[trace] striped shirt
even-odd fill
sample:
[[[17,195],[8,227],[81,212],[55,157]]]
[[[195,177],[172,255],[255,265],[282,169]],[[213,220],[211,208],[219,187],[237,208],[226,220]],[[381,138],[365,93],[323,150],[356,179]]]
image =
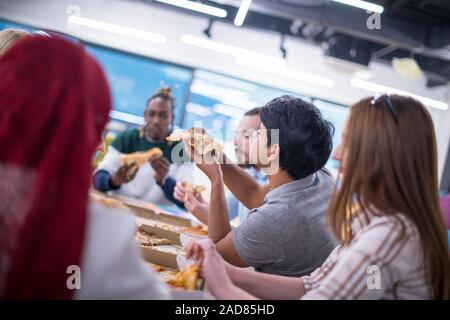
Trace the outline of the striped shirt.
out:
[[[412,222],[402,214],[397,214],[393,216],[371,216],[369,221],[365,223],[360,219],[354,219],[351,225],[353,240],[347,246],[339,246],[334,249],[322,266],[315,270],[308,276],[301,277],[306,292],[302,299],[346,299],[350,300],[359,299],[430,299],[430,293],[427,287],[424,268],[422,263],[423,258],[418,230]],[[404,229],[403,238],[401,233]]]

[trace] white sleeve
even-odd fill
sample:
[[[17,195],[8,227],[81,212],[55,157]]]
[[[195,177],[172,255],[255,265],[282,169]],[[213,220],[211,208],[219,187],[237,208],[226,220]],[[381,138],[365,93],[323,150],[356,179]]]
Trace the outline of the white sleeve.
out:
[[[113,174],[122,166],[122,162],[120,158],[121,154],[118,150],[111,146],[109,146],[107,152],[102,160],[99,164],[96,170],[105,170],[112,174]]]
[[[194,183],[195,183],[195,171],[196,167],[192,164],[187,163],[185,164],[174,164],[171,166],[171,170],[168,174],[173,177],[176,181],[188,181]]]
[[[136,229],[133,216],[124,213],[122,209],[107,207],[97,203],[91,203],[84,248],[81,272],[81,289],[77,290],[75,299],[170,299],[171,297],[168,287],[142,259],[139,249],[134,240]]]

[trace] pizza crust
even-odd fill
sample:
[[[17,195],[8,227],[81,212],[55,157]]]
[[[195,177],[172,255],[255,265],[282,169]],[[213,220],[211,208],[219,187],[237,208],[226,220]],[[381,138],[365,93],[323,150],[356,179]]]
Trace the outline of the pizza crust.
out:
[[[143,152],[136,152],[128,154],[121,155],[121,160],[124,165],[128,165],[136,163],[137,164],[137,168],[142,165],[148,162],[149,161],[163,156],[163,152],[160,148],[154,147],[156,148],[152,148],[147,151]]]

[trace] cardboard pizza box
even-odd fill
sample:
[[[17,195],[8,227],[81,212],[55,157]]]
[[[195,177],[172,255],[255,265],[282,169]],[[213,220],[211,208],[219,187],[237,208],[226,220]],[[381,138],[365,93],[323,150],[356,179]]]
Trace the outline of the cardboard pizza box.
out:
[[[177,254],[162,251],[150,246],[140,246],[142,254],[142,257],[147,261],[159,265],[163,267],[170,268],[178,271]]]
[[[190,219],[178,216],[177,216],[162,209],[156,205],[152,203],[145,201],[128,197],[120,196],[113,196],[113,198],[120,200],[125,205],[135,212],[138,216],[149,219],[168,223],[181,226],[192,226],[194,222]]]
[[[160,238],[165,238],[171,241],[175,244],[184,246],[188,243],[190,239],[203,239],[207,237],[205,236],[194,234],[180,230],[181,231],[175,230],[169,230],[162,227],[156,222],[152,220],[148,219],[141,219],[137,219],[138,228],[148,233],[153,234]]]
[[[197,222],[187,218],[178,216],[164,210],[152,203],[128,197],[116,195],[109,195],[94,189],[90,189],[89,192],[91,197],[97,200],[103,200],[103,202],[114,202],[118,205],[122,206],[131,210],[137,216],[155,221],[158,221],[175,225],[180,226],[184,226],[188,227],[197,225]]]

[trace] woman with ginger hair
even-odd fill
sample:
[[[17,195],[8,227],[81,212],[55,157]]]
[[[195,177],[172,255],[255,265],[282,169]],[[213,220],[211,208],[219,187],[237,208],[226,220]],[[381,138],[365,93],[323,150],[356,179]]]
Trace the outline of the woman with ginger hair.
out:
[[[170,299],[169,289],[161,279],[142,261],[139,249],[134,240],[136,229],[134,217],[118,207],[111,207],[89,200],[88,193],[92,172],[92,157],[108,118],[111,101],[106,78],[99,64],[80,46],[56,37],[29,36],[19,42],[0,58],[0,148],[5,151],[0,153],[0,258],[0,299]]]

